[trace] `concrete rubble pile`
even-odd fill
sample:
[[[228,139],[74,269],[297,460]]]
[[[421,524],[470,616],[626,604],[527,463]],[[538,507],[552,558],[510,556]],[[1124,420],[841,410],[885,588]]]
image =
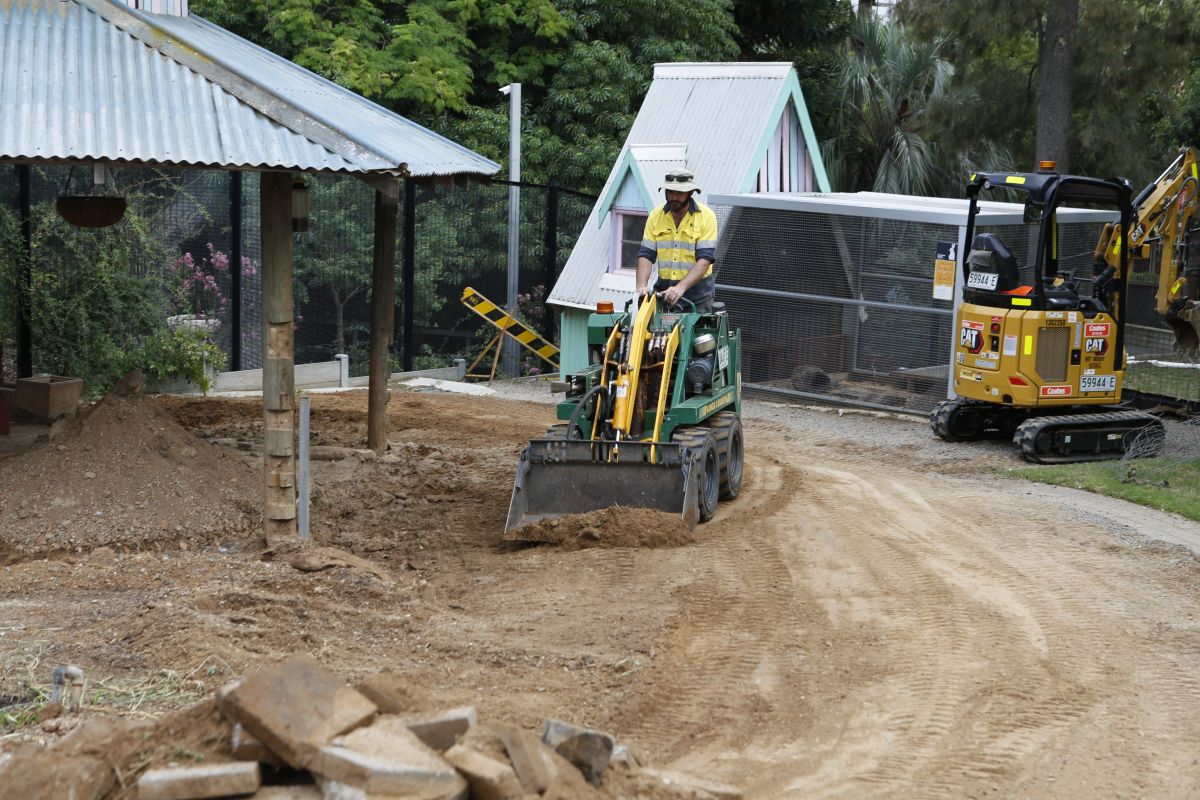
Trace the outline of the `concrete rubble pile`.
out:
[[[539,734],[509,726],[478,724],[474,707],[454,708],[435,714],[416,714],[399,676],[382,674],[369,677],[352,688],[304,655],[233,683],[218,692],[217,706],[231,727],[231,761],[180,766],[172,764],[143,771],[129,796],[144,800],[185,800],[220,797],[245,797],[263,800],[558,800],[621,798],[649,798],[655,800],[741,800],[739,790],[716,782],[644,766],[632,752],[608,734],[546,719]],[[71,788],[75,798],[98,800],[111,792],[100,781]]]

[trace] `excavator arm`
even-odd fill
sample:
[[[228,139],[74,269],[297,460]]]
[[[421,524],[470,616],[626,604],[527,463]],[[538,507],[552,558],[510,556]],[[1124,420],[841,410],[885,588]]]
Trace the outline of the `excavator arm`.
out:
[[[1200,181],[1195,150],[1183,148],[1169,167],[1140,193],[1133,203],[1134,218],[1131,223],[1127,241],[1131,258],[1148,259],[1152,257],[1152,241],[1158,239],[1156,312],[1172,326],[1179,349],[1194,352],[1200,345],[1200,275],[1189,274],[1187,236],[1200,205],[1198,199]],[[1096,261],[1101,273],[1115,274],[1120,268],[1119,260],[1121,231],[1119,225],[1106,225],[1095,250]]]

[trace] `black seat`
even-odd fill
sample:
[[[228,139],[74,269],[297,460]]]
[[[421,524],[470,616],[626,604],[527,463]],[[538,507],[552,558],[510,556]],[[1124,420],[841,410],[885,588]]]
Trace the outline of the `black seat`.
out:
[[[1001,292],[1015,290],[1020,285],[1020,269],[1016,258],[1008,247],[995,233],[980,233],[975,235],[968,258],[971,273],[978,272],[997,274],[997,282],[993,291]]]

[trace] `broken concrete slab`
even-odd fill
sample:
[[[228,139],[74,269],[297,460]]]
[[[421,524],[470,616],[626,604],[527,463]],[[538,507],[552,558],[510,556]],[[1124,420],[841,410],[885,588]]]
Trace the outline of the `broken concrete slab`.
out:
[[[423,744],[398,717],[381,717],[371,725],[334,739],[315,754],[309,768],[321,777],[333,782],[365,792],[366,796],[389,795],[426,800],[453,800],[467,797],[467,783],[458,772],[435,751]],[[331,790],[325,789],[327,797]]]
[[[18,798],[72,798],[76,800],[97,800],[105,795],[116,783],[115,775],[111,767],[98,758],[87,756],[66,758],[51,749],[31,745],[16,752],[11,757],[0,763],[0,796]]]
[[[445,759],[465,776],[470,786],[472,800],[517,800],[524,796],[525,792],[512,767],[475,750],[461,745],[454,745],[445,754]]]
[[[679,772],[649,768],[641,768],[638,773],[643,776],[651,777],[663,785],[677,790],[686,795],[690,794],[705,799],[710,797],[716,800],[742,800],[743,796],[741,790],[729,785]]]
[[[255,761],[274,766],[281,766],[283,762],[255,736],[247,731],[243,725],[235,722],[232,727],[231,738],[231,748],[233,756],[238,760],[249,761]]]
[[[323,800],[323,794],[320,788],[313,784],[304,784],[302,785],[270,786],[263,786],[253,795],[245,800]]]
[[[613,737],[606,733],[573,725],[559,720],[545,719],[540,739],[577,768],[590,783],[599,786],[603,773],[610,760],[615,743]]]
[[[273,752],[293,767],[306,768],[321,747],[334,737],[352,730],[369,721],[376,713],[376,705],[306,655],[287,660],[271,669],[247,677],[224,694],[220,707],[227,717],[241,724]]]
[[[533,733],[517,729],[507,729],[502,731],[501,737],[513,769],[525,791],[538,794],[545,792],[553,783],[559,771],[559,766],[555,760],[556,754]],[[570,769],[574,771],[573,765]]]
[[[137,781],[138,800],[195,800],[252,794],[259,788],[261,781],[259,763],[242,761],[227,763],[153,769],[142,774]]]
[[[444,751],[454,746],[460,737],[477,724],[477,714],[475,706],[466,706],[448,710],[436,715],[414,715],[403,717],[407,727],[424,743],[435,750]]]
[[[374,703],[382,714],[399,714],[411,712],[416,704],[409,690],[409,679],[401,673],[385,673],[372,674],[361,681],[355,688]]]

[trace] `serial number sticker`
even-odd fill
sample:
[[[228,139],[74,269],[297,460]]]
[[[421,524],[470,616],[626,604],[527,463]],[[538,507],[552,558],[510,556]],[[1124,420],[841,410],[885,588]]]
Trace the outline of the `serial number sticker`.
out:
[[[968,277],[967,283],[967,287],[994,291],[998,284],[998,273],[978,272],[971,272]]]
[[[992,361],[985,359],[975,359],[974,365],[979,368],[991,370],[995,370],[998,368],[998,364]]]
[[[1116,375],[1085,375],[1081,376],[1080,387],[1081,392],[1113,392],[1116,388]]]
[[[1005,335],[1003,343],[1003,356],[1014,356],[1017,354],[1018,340],[1018,335]]]
[[[728,347],[723,347],[718,350],[718,359],[719,369],[723,370],[727,368],[729,361],[729,351]]]

